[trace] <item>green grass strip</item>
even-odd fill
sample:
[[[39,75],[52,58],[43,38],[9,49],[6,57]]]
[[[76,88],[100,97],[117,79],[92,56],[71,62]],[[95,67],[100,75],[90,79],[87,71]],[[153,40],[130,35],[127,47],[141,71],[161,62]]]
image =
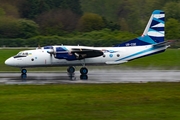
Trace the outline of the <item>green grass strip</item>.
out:
[[[122,120],[176,120],[180,119],[179,109],[180,111],[180,83],[143,83],[139,84],[135,83],[130,84],[73,84],[51,85],[4,85],[0,86],[0,120],[5,120],[61,120],[59,119],[66,120]]]

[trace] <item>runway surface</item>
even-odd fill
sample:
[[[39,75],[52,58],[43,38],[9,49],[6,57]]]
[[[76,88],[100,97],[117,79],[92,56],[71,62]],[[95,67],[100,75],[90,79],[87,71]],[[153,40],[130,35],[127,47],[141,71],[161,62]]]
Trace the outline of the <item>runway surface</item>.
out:
[[[80,76],[80,74],[77,70],[74,75],[69,75],[65,72],[39,72],[33,72],[27,73],[27,76],[21,76],[21,73],[0,73],[0,84],[36,84],[40,85],[45,84],[66,84],[73,83],[71,84],[78,83],[135,83],[154,82],[180,82],[180,70],[93,70],[89,71],[88,76]]]

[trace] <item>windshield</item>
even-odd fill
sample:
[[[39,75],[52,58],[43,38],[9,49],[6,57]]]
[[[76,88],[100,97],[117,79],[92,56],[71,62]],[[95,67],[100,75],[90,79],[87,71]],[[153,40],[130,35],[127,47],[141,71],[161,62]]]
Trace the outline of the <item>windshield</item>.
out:
[[[22,51],[20,52],[16,55],[15,54],[14,58],[25,57],[29,55],[29,53],[24,51],[25,52]]]

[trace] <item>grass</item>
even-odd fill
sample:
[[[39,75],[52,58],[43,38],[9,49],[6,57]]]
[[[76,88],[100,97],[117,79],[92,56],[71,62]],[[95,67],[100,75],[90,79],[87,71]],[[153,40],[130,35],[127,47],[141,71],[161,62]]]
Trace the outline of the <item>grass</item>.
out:
[[[180,83],[147,83],[137,84],[133,84],[78,84],[46,85],[41,86],[35,85],[27,85],[18,86],[14,85],[6,86],[0,86],[0,105],[1,107],[0,112],[0,116],[1,120],[38,120],[60,120],[58,119],[67,120],[95,120],[117,120],[121,119],[126,120],[166,120],[180,120],[179,108],[180,110]]]
[[[125,66],[134,67],[143,67],[141,68],[145,67],[148,68],[149,66],[149,68],[153,67],[154,68],[171,69],[180,69],[180,50],[178,49],[168,49],[164,52],[159,54],[154,54],[156,55],[149,56],[142,58],[134,60],[124,64]]]

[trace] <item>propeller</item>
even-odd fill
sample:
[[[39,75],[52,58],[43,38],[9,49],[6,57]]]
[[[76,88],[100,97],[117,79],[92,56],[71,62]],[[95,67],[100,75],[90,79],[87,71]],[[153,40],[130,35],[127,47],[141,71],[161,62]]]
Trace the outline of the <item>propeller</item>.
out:
[[[48,51],[47,51],[50,55],[50,60],[52,64],[52,57],[53,55],[55,59],[55,54],[54,47],[53,47]]]

